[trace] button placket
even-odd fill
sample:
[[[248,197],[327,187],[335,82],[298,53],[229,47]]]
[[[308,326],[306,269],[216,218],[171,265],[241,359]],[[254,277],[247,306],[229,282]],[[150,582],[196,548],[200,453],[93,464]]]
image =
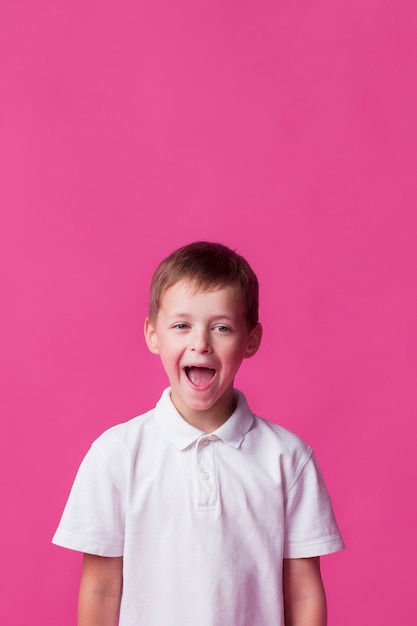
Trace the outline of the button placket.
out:
[[[196,470],[197,492],[197,500],[196,504],[199,510],[203,510],[212,508],[216,505],[217,497],[217,484],[215,466],[215,448],[214,441],[208,437],[204,437],[197,442],[196,449]]]

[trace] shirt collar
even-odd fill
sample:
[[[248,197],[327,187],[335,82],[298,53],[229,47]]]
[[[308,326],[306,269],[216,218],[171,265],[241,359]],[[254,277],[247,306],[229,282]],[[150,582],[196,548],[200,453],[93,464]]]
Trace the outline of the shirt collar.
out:
[[[170,393],[170,387],[163,392],[163,393],[155,409],[155,418],[158,425],[176,448],[183,450],[192,444],[206,434],[185,421],[177,411],[171,400]],[[254,417],[248,405],[244,394],[239,391],[235,390],[235,395],[237,402],[236,409],[226,422],[210,435],[216,436],[229,445],[238,448],[252,425]]]

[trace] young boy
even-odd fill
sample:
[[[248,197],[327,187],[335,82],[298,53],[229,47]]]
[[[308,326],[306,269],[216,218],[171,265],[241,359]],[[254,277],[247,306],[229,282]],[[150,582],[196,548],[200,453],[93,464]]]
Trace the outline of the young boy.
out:
[[[114,626],[119,618],[119,626],[326,626],[326,600],[320,573],[319,556],[339,550],[344,547],[318,465],[310,448],[295,435],[252,414],[243,394],[234,389],[234,378],[243,360],[254,356],[261,342],[262,329],[258,319],[258,279],[244,258],[221,244],[197,242],[176,250],[160,264],[152,280],[149,311],[145,324],[145,338],[150,351],[160,356],[170,384],[154,410],[105,432],[92,446],[80,467],[53,543],[84,552],[78,611],[78,626]]]

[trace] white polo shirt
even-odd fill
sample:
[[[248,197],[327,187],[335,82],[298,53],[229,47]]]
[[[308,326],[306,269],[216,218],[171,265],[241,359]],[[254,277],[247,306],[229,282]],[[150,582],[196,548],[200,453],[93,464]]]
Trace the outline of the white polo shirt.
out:
[[[98,555],[124,557],[124,582],[119,626],[283,626],[282,575],[282,558],[312,557],[340,550],[343,545],[323,479],[311,449],[295,435],[277,425],[253,415],[242,393],[237,392],[237,408],[225,424],[208,436],[183,420],[174,407],[167,389],[154,410],[108,430],[95,441],[80,467],[53,542],[64,547]]]

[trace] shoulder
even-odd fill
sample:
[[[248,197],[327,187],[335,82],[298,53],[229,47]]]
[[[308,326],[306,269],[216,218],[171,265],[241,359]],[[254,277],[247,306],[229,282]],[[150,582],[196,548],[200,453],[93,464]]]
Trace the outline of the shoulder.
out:
[[[257,435],[266,441],[271,445],[283,450],[287,453],[295,453],[308,454],[311,452],[311,448],[302,438],[292,431],[282,426],[267,419],[254,415],[253,430]]]
[[[274,464],[278,458],[281,468],[290,470],[300,467],[308,461],[312,454],[312,449],[303,439],[293,432],[270,420],[256,414],[251,410],[243,393],[236,390],[238,400],[237,413],[241,425],[245,432],[243,446],[249,455],[258,458],[262,463],[263,457]]]
[[[260,416],[253,412],[247,401],[245,396],[240,390],[235,390],[237,397],[237,407],[236,414],[240,424],[244,424],[243,429],[247,426],[246,439],[257,444],[261,442],[265,445],[288,453],[300,451],[301,453],[310,451],[310,447],[298,435],[284,427],[273,421]]]
[[[253,426],[249,434],[252,441],[252,450],[255,455],[260,455],[268,464],[272,464],[279,467],[284,486],[288,489],[298,478],[305,468],[314,457],[312,448],[298,435],[284,427],[254,414]]]
[[[102,482],[109,481],[122,487],[130,473],[143,443],[149,436],[148,431],[153,431],[154,417],[153,410],[123,423],[118,424],[108,429],[95,439],[81,462],[77,475],[83,483],[87,483],[91,480]]]
[[[120,454],[129,458],[140,446],[144,439],[150,436],[155,429],[154,409],[135,417],[127,421],[115,425],[106,430],[94,440],[91,447],[91,451],[107,456],[113,457]]]

